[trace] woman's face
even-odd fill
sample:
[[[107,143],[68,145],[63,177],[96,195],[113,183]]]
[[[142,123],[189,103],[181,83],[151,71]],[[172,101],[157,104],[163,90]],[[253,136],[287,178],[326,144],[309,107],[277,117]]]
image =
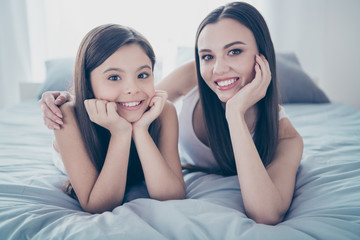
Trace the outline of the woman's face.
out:
[[[222,102],[226,102],[255,77],[255,56],[258,52],[256,41],[252,32],[246,27],[237,21],[229,18],[225,18],[213,24],[206,25],[198,37],[198,50],[200,66],[200,72],[207,85],[214,91]]]
[[[155,94],[153,73],[152,72],[152,64],[150,59],[142,48],[137,44],[129,44],[121,47],[100,65],[90,73],[91,85],[96,99],[106,100],[107,101],[117,103],[117,111],[120,116],[130,122],[135,122],[141,117],[148,107],[151,99]]]

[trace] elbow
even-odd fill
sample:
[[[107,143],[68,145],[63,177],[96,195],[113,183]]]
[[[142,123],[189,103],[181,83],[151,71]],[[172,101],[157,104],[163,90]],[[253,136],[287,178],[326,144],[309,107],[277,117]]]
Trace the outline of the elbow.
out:
[[[182,182],[181,187],[180,185],[179,190],[174,193],[174,199],[179,200],[185,199],[186,195],[186,187],[184,182]]]
[[[103,206],[81,206],[83,210],[83,211],[87,212],[91,214],[100,214],[108,211],[110,212],[116,207],[118,206],[107,207]]]
[[[80,202],[81,207],[83,211],[93,214],[100,214],[109,211],[110,213],[113,209],[122,204],[122,200],[121,202],[105,203],[107,204],[101,203],[90,203],[92,202],[82,203]]]
[[[182,191],[178,191],[180,192],[175,196],[177,200],[181,200],[185,199],[186,195],[186,188],[184,185],[181,190]]]
[[[284,217],[284,214],[277,212],[271,212],[263,211],[261,212],[252,214],[248,214],[250,218],[259,224],[272,225],[276,225],[282,221]]]
[[[185,190],[184,192],[178,192],[163,194],[159,195],[151,196],[151,198],[161,201],[172,200],[181,200],[185,199],[186,194]]]
[[[279,216],[256,216],[258,217],[254,217],[253,219],[256,223],[260,224],[271,225],[276,225],[282,221],[283,217]]]
[[[152,199],[155,199],[160,201],[173,200],[180,200],[185,199],[186,195],[186,191],[185,184],[178,189],[163,189],[163,191],[156,192],[154,191],[149,191],[149,194]]]

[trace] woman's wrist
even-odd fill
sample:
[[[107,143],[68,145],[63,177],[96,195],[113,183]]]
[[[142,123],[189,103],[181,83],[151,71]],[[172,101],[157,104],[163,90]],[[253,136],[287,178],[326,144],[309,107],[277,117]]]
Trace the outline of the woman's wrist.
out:
[[[235,118],[244,118],[245,114],[245,111],[241,111],[241,109],[237,106],[236,106],[230,101],[226,102],[225,113],[227,121],[228,121]]]

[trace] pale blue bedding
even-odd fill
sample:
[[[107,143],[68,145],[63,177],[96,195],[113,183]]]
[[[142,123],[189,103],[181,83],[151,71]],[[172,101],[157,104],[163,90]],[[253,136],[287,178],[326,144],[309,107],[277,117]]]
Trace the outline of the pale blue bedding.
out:
[[[360,239],[360,112],[343,103],[296,105],[285,105],[286,112],[304,139],[305,146],[303,158],[298,172],[293,202],[283,222],[275,226],[257,224],[244,214],[239,186],[237,177],[224,177],[199,173],[183,173],[187,186],[187,200],[164,201],[164,202],[143,198],[144,186],[138,186],[131,190],[127,196],[128,200],[134,199],[116,208],[112,211],[94,215],[83,212],[76,201],[61,192],[61,185],[66,179],[53,164],[51,159],[52,133],[43,126],[39,108],[36,102],[26,102],[11,108],[0,111],[0,239],[177,239],[302,239]]]

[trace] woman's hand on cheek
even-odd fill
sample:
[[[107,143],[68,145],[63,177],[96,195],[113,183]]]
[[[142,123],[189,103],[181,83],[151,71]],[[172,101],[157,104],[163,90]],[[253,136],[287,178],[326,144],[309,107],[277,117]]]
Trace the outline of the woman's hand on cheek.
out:
[[[156,90],[155,94],[150,101],[149,105],[150,109],[143,114],[140,119],[133,123],[133,130],[142,129],[147,131],[151,123],[160,115],[163,110],[164,107],[167,100],[167,95],[166,91]]]
[[[253,80],[245,86],[237,93],[233,97],[227,101],[226,106],[226,112],[227,114],[231,112],[237,112],[241,114],[245,114],[245,112],[263,98],[265,97],[267,89],[271,81],[271,73],[269,65],[267,61],[263,55],[260,56],[256,55],[255,60],[256,58],[255,65],[255,76]]]
[[[85,107],[91,121],[109,130],[113,134],[120,134],[126,131],[132,131],[132,125],[117,113],[117,107],[116,103],[103,100],[93,99],[89,99],[84,101]]]

